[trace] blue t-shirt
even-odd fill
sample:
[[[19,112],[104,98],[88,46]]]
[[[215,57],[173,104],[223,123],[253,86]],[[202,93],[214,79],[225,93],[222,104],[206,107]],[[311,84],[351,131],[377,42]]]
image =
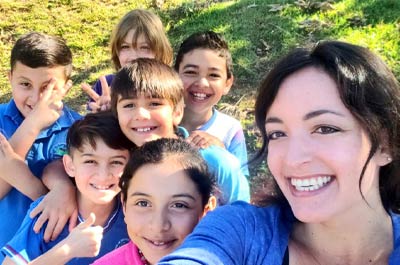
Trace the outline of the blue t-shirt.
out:
[[[247,178],[245,177],[240,169],[240,163],[237,158],[225,149],[218,146],[211,146],[204,149],[199,149],[199,152],[207,163],[211,173],[215,176],[217,184],[220,189],[222,194],[218,199],[220,205],[234,202],[239,200],[249,202],[250,200],[250,193],[249,184]],[[187,130],[182,127],[178,127],[179,131],[178,133],[182,138],[187,138],[189,134]]]
[[[55,241],[51,241],[47,243],[43,240],[45,228],[44,226],[37,235],[33,230],[33,229],[38,217],[33,219],[29,217],[29,213],[39,204],[43,197],[33,202],[20,228],[15,235],[1,250],[3,254],[9,256],[16,264],[26,264],[46,252],[68,236],[69,232],[68,223]],[[75,258],[69,261],[67,264],[81,265],[90,264],[100,257],[113,250],[129,242],[129,238],[124,218],[121,201],[116,198],[117,204],[115,209],[109,217],[104,228],[100,251],[98,257],[86,258]],[[80,217],[78,221],[83,222]]]
[[[81,118],[79,114],[64,106],[62,116],[51,126],[41,131],[37,138],[30,149],[26,157],[26,161],[31,172],[37,177],[41,177],[43,170],[47,164],[54,160],[61,158],[66,150],[66,139],[67,131],[74,121]],[[19,227],[32,201],[13,187],[10,192],[0,201],[0,211],[2,215],[0,219],[0,247],[10,240]],[[24,120],[24,118],[16,107],[15,102],[12,100],[5,104],[0,104],[0,130],[8,140],[11,137]],[[3,258],[0,254],[0,264]]]
[[[197,130],[204,131],[216,137],[224,143],[226,149],[235,156],[237,157],[240,162],[242,171],[245,176],[249,176],[249,172],[247,164],[248,163],[246,143],[242,127],[239,121],[236,119],[213,108],[213,113],[210,119]]]
[[[207,265],[221,265],[225,264],[252,265],[257,265],[282,264],[287,246],[288,248],[289,238],[293,225],[296,220],[289,206],[283,206],[275,205],[267,207],[258,207],[242,202],[238,202],[233,204],[220,207],[206,215],[196,227],[193,233],[187,237],[182,246],[172,253],[162,259],[159,264],[162,265]],[[394,249],[389,260],[389,265],[396,265],[400,264],[400,215],[391,213],[393,228]]]

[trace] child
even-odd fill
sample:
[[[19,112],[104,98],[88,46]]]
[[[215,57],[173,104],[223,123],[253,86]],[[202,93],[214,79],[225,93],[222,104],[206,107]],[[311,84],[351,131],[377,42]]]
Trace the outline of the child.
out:
[[[99,257],[128,241],[128,235],[123,219],[123,214],[118,195],[120,190],[118,184],[120,177],[129,158],[129,150],[132,144],[122,133],[114,116],[109,112],[102,112],[94,114],[88,114],[81,120],[74,123],[68,133],[67,140],[68,154],[63,156],[64,168],[77,185],[77,200],[79,212],[78,219],[80,224],[70,232],[66,225],[59,237],[54,241],[47,243],[43,240],[44,227],[38,234],[32,231],[37,218],[31,219],[28,213],[24,220],[22,225],[13,238],[2,250],[7,256],[3,264],[23,263],[36,264],[89,264],[93,261],[95,256]],[[35,207],[41,199],[32,204],[31,208]]]
[[[111,99],[111,108],[118,118],[120,126],[125,135],[134,143],[138,146],[140,146],[149,141],[161,138],[178,138],[178,136],[185,138],[189,135],[184,128],[176,126],[181,122],[183,111],[183,88],[182,83],[177,73],[170,67],[154,59],[143,58],[139,58],[130,65],[121,69],[116,75],[112,84]],[[224,149],[217,146],[211,146],[207,148],[200,149],[200,153],[207,162],[212,173],[216,176],[216,180],[221,190],[220,205],[238,200],[249,201],[250,197],[249,187],[247,179],[240,171],[240,163],[234,156]]]
[[[247,164],[247,153],[245,139],[243,131],[240,122],[234,118],[218,111],[215,106],[220,100],[222,96],[228,93],[233,83],[232,60],[227,44],[220,34],[211,31],[193,34],[183,41],[177,54],[175,65],[175,70],[177,70],[183,82],[184,88],[185,108],[181,126],[185,127],[191,134],[189,138],[196,143],[200,141],[204,136],[204,131],[222,141],[226,149],[237,157],[241,163],[244,175],[249,176]]]
[[[119,183],[122,193],[122,201],[126,224],[131,242],[97,260],[94,264],[135,265],[156,264],[158,260],[178,247],[206,212],[215,208],[215,197],[210,195],[213,189],[213,180],[208,172],[206,163],[196,149],[191,146],[183,140],[168,138],[164,138],[145,143],[133,153],[126,167]]]
[[[117,71],[134,59],[139,58],[154,58],[168,65],[171,65],[173,56],[172,48],[166,34],[162,23],[159,17],[153,13],[149,11],[141,9],[136,9],[129,12],[123,17],[115,28],[112,34],[110,46],[112,59],[114,66]],[[82,84],[82,89],[89,95],[91,99],[88,103],[88,108],[93,111],[109,109],[110,95],[110,85],[114,76],[113,74],[101,77],[96,83],[93,88],[86,84]]]
[[[9,75],[13,98],[7,103],[0,105],[0,130],[9,141],[16,153],[12,159],[15,163],[0,163],[0,186],[2,198],[0,202],[0,211],[3,215],[0,221],[0,247],[10,240],[20,225],[32,201],[45,193],[49,187],[51,193],[56,189],[59,194],[66,194],[61,198],[56,198],[51,202],[57,206],[64,205],[66,214],[73,213],[68,203],[73,186],[64,179],[58,177],[50,170],[47,178],[43,172],[50,166],[57,167],[65,149],[65,140],[68,129],[75,120],[81,116],[63,105],[62,100],[65,94],[71,86],[70,76],[72,69],[72,54],[65,41],[58,37],[32,32],[20,37],[16,42],[11,52],[11,68]],[[49,221],[48,237],[57,230],[56,223],[66,222],[67,218]],[[9,143],[2,137],[2,146]],[[47,181],[46,188],[40,179]],[[64,213],[57,212],[57,216]],[[4,258],[0,255],[0,262]],[[55,212],[48,214],[54,216]],[[26,159],[26,164],[22,161]]]

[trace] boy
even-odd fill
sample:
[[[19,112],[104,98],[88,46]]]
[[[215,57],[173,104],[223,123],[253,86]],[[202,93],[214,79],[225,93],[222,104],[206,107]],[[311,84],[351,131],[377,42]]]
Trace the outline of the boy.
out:
[[[9,141],[16,153],[12,156],[11,161],[3,160],[0,164],[0,188],[1,192],[0,211],[3,215],[0,221],[0,247],[10,240],[20,225],[32,201],[45,193],[49,189],[65,196],[57,196],[54,201],[44,202],[56,209],[52,212],[46,211],[41,220],[45,220],[51,215],[46,235],[48,239],[53,232],[57,233],[59,224],[67,221],[67,217],[63,216],[62,210],[69,216],[75,207],[70,207],[69,201],[74,193],[74,188],[67,180],[60,177],[63,171],[59,170],[61,163],[57,162],[65,149],[65,138],[68,129],[75,120],[80,118],[80,115],[63,106],[62,100],[65,94],[71,86],[70,76],[72,68],[72,54],[65,42],[60,38],[33,32],[19,38],[11,50],[11,68],[9,75],[13,98],[7,103],[0,105],[0,131]],[[39,177],[46,183],[45,187]],[[3,258],[0,254],[0,263]],[[2,143],[7,142],[3,138]],[[47,173],[43,174],[46,168]],[[26,164],[22,161],[26,159]]]
[[[147,142],[161,138],[175,138],[179,137],[188,138],[188,132],[182,127],[177,127],[182,118],[183,112],[183,85],[178,75],[173,69],[166,65],[153,59],[140,58],[132,62],[131,65],[121,69],[116,75],[112,84],[111,101],[111,107],[113,111],[117,116],[121,128],[125,135],[134,143],[138,146],[140,146]],[[200,153],[207,162],[211,172],[216,176],[217,183],[221,190],[222,195],[219,199],[220,204],[224,204],[239,200],[250,201],[249,185],[247,180],[240,170],[240,164],[238,160],[226,150],[217,146],[212,146],[200,150]]]
[[[80,224],[70,232],[66,224],[62,232],[55,241],[47,243],[43,240],[44,228],[37,234],[32,230],[37,218],[30,218],[28,212],[21,227],[12,239],[1,251],[7,256],[3,264],[13,264],[13,262],[27,264],[90,264],[97,258],[125,243],[129,240],[123,217],[123,212],[118,195],[120,191],[118,184],[120,177],[129,158],[129,151],[133,145],[122,133],[114,116],[109,112],[101,112],[94,114],[89,114],[72,125],[68,133],[67,140],[68,154],[63,156],[64,167],[69,176],[74,179],[77,189],[77,200],[79,212],[78,219]],[[41,198],[32,204],[31,209],[41,202]]]
[[[184,88],[185,109],[182,121],[180,125],[185,128],[190,132],[190,139],[197,144],[203,137],[210,139],[205,132],[217,138],[222,142],[226,149],[238,158],[242,166],[243,175],[249,176],[247,164],[247,152],[244,134],[240,122],[234,118],[218,111],[215,106],[220,100],[222,96],[228,93],[233,83],[232,60],[226,41],[218,34],[211,31],[193,34],[183,41],[178,52],[174,66],[179,75],[182,80]]]

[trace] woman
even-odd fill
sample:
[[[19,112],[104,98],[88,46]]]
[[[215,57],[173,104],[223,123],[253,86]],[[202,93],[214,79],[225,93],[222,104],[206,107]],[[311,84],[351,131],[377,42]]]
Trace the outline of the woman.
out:
[[[256,121],[263,137],[263,144],[259,156],[266,156],[268,165],[276,184],[276,190],[263,198],[264,208],[241,203],[219,208],[205,217],[180,249],[163,259],[161,264],[319,264],[400,264],[400,171],[399,167],[400,125],[400,88],[396,78],[379,58],[365,48],[338,41],[327,41],[317,44],[313,49],[296,49],[280,61],[262,82],[256,103]]]

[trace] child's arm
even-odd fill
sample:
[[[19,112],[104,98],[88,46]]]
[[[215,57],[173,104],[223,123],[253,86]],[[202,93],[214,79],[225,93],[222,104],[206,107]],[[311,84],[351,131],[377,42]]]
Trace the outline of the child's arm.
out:
[[[193,131],[192,131],[190,135],[185,140],[189,143],[199,148],[203,148],[203,149],[208,147],[214,145],[221,147],[221,148],[225,148],[225,146],[223,142],[218,138],[204,131],[197,130]]]
[[[70,220],[69,225],[70,231],[76,225],[77,215],[76,189],[70,180],[68,175],[66,173],[61,158],[49,164],[44,170],[42,178],[43,183],[48,187],[50,191],[36,208],[32,210],[30,217],[33,218],[37,215],[40,214],[40,215],[35,224],[34,231],[38,232],[45,222],[48,221],[44,235],[44,239],[47,243],[50,240],[55,240],[61,232],[66,223]]]
[[[102,237],[103,237],[103,228],[99,226],[92,226],[95,221],[95,216],[92,212],[89,217],[89,218],[72,230],[70,234],[67,237],[45,253],[27,264],[50,264],[54,265],[59,264],[66,264],[70,260],[77,257],[94,257],[98,255],[100,250]],[[2,264],[15,264],[11,258],[7,256]]]
[[[31,172],[26,164],[21,157],[16,154],[10,144],[0,132],[0,175],[1,179],[0,188],[0,198],[4,197],[9,191],[13,186],[22,193],[33,200],[35,200],[41,196],[47,193],[47,188],[43,184],[40,179],[33,176]]]
[[[94,91],[91,87],[91,86],[85,83],[82,84],[81,87],[84,92],[87,93],[90,98],[93,99],[93,102],[89,102],[88,105],[91,112],[95,112],[108,110],[112,107],[111,106],[110,88],[108,84],[105,76],[101,76],[99,79],[101,84],[102,92],[100,96],[96,91]]]

